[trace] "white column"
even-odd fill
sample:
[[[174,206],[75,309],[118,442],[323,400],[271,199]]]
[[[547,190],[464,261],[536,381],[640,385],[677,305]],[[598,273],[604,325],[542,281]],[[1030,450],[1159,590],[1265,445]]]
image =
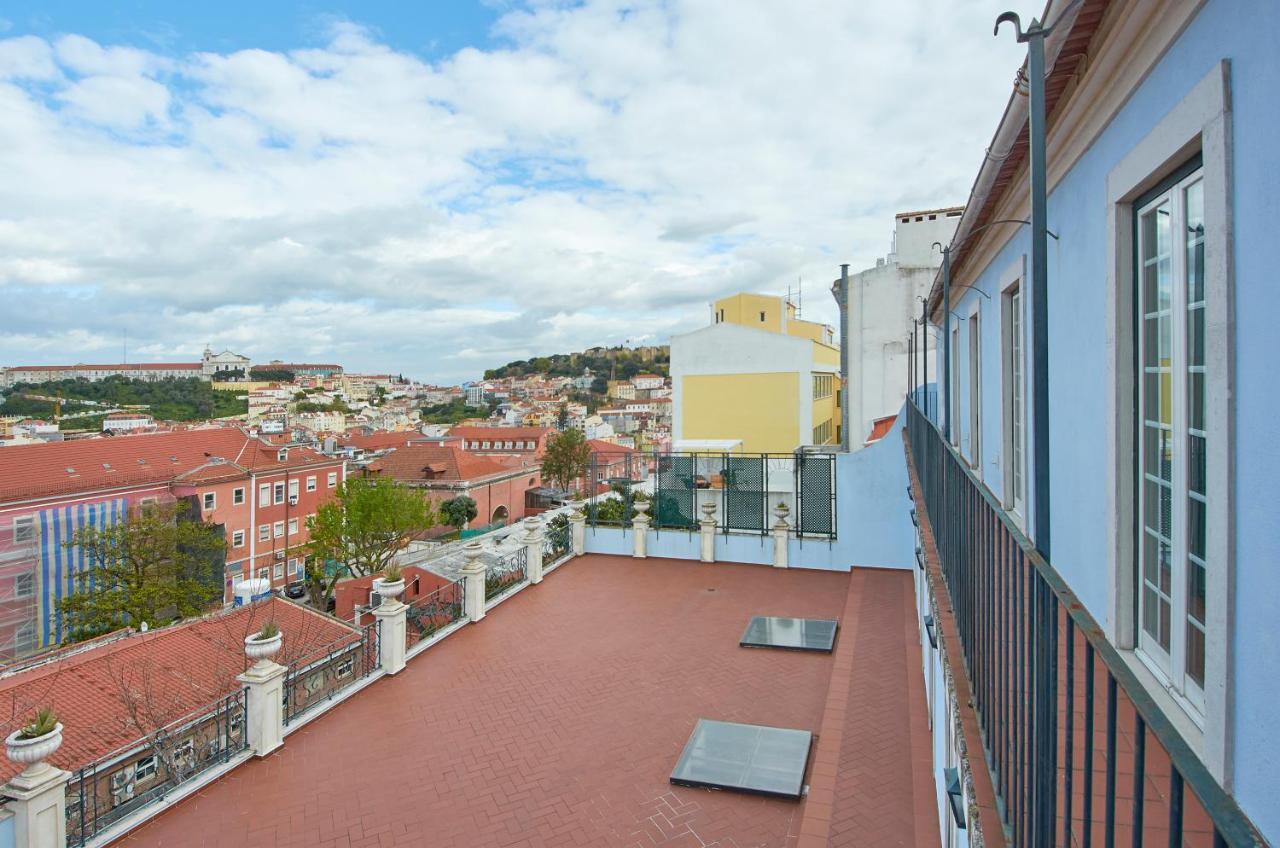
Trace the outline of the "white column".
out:
[[[248,670],[235,678],[247,687],[246,700],[246,727],[248,746],[257,757],[262,757],[280,747],[283,741],[283,715],[282,711],[284,678],[287,672],[287,668],[265,658],[259,660]]]
[[[531,584],[536,584],[541,582],[543,578],[543,535],[541,522],[537,517],[531,516],[523,520],[523,533],[520,541],[526,546],[526,567],[528,579]]]
[[[572,504],[573,509],[569,518],[571,526],[572,548],[574,556],[582,556],[585,552],[585,525],[586,517],[583,511],[583,503],[579,501]]]
[[[772,528],[774,548],[773,553],[773,566],[777,568],[787,568],[789,564],[788,557],[789,526],[784,517],[780,514]]]
[[[636,513],[633,519],[633,558],[647,558],[647,533],[651,523],[651,519],[647,512],[649,505],[643,502],[634,504]]]
[[[715,542],[716,522],[714,515],[716,507],[714,502],[707,502],[702,505],[703,518],[699,519],[700,539],[700,561],[709,563],[715,561]]]
[[[73,774],[41,761],[29,766],[3,786],[2,791],[6,799],[6,806],[13,816],[16,848],[63,848],[66,844],[66,784]]]
[[[406,634],[408,606],[397,598],[385,598],[372,612],[379,623],[378,637],[380,666],[385,673],[392,675],[396,674],[406,666]]]
[[[465,580],[465,604],[467,617],[474,623],[479,621],[485,616],[485,565],[481,562],[482,546],[479,541],[472,541],[463,546],[463,554],[467,561],[460,570]]]

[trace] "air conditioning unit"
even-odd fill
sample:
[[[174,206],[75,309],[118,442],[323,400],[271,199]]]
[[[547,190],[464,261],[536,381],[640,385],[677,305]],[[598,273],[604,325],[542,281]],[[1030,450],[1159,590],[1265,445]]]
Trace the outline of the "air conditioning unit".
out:
[[[288,498],[289,505],[294,506],[298,505],[299,497],[295,495]]]
[[[127,789],[130,798],[132,795],[135,772],[135,766],[130,765],[111,775],[110,781],[110,789],[113,794],[120,793]]]
[[[277,561],[286,559],[286,552],[282,550],[274,551],[274,556]]]

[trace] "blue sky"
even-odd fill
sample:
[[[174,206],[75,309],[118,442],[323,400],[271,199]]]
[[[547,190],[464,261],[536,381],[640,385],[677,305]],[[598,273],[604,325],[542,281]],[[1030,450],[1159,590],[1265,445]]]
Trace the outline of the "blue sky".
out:
[[[198,356],[206,342],[262,361],[315,359],[446,383],[462,381],[511,360],[639,339],[656,343],[706,322],[706,302],[737,290],[782,294],[803,279],[806,319],[837,321],[826,289],[844,261],[863,269],[889,250],[895,211],[963,204],[1023,56],[1013,39],[990,36],[994,17],[1010,5],[1025,14],[1040,9],[1034,0],[807,0],[802,9],[772,0],[509,0],[503,3],[364,3],[341,6],[259,3],[61,2],[5,6],[0,15],[0,340],[0,366],[117,359],[125,332],[134,361],[173,361]]]
[[[427,0],[420,2],[365,0],[357,4],[300,3],[268,1],[222,0],[218,2],[176,2],[172,0],[129,0],[125,2],[52,0],[38,3],[5,3],[0,17],[9,23],[7,35],[33,34],[49,38],[76,32],[100,43],[128,45],[172,55],[201,51],[226,52],[249,48],[279,51],[326,43],[326,24],[333,20],[358,20],[391,47],[436,60],[467,46],[490,46],[490,29],[501,13],[500,4],[466,2],[462,0]]]

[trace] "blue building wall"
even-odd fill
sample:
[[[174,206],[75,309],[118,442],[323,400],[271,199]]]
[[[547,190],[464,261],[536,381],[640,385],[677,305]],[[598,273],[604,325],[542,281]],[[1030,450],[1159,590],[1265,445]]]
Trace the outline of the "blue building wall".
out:
[[[1112,470],[1107,467],[1107,270],[1106,175],[1222,58],[1232,65],[1235,319],[1235,486],[1234,792],[1243,809],[1272,841],[1280,838],[1280,807],[1273,803],[1280,760],[1280,738],[1271,721],[1280,697],[1280,593],[1275,588],[1276,553],[1280,548],[1280,519],[1271,492],[1280,472],[1280,439],[1276,437],[1280,403],[1273,355],[1277,336],[1272,253],[1280,210],[1280,107],[1279,4],[1271,0],[1210,0],[1098,138],[1049,196],[1048,225],[1061,238],[1050,241],[1049,267],[1052,562],[1096,618],[1109,621],[1106,483]],[[982,476],[994,493],[1003,494],[999,452],[1001,434],[999,279],[1004,270],[1029,251],[1029,236],[1022,227],[981,274],[977,284],[989,298],[970,291],[954,311],[966,317],[977,302],[982,312]],[[967,426],[967,368],[959,369],[961,424]],[[968,325],[962,322],[958,358],[966,363]]]

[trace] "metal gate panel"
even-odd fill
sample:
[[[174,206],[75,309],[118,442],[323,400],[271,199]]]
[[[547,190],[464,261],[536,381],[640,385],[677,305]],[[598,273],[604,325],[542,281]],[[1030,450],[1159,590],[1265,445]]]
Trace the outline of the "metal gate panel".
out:
[[[834,455],[798,453],[796,457],[796,476],[799,511],[797,530],[802,534],[834,536]]]
[[[659,455],[655,503],[655,511],[658,527],[673,527],[694,528],[695,522],[694,458],[682,456]]]
[[[728,456],[725,461],[723,476],[724,480],[723,490],[725,507],[724,524],[725,528],[762,532],[766,531],[766,502],[764,456]]]

